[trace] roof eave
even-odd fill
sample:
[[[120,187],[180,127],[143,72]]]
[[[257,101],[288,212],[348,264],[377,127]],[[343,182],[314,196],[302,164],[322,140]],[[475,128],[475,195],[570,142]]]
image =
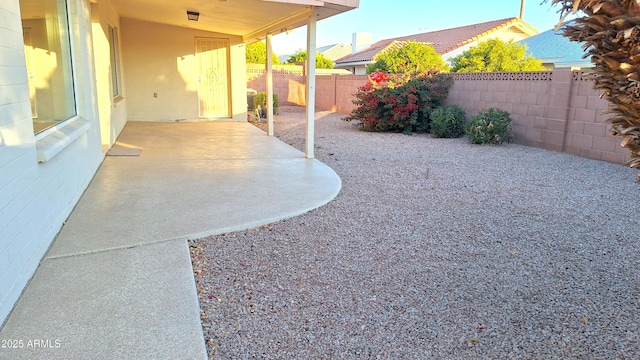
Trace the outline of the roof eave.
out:
[[[537,35],[535,34],[541,33],[532,26],[527,23],[523,20],[519,18],[515,18],[491,29],[475,36],[444,51],[443,50],[443,55],[452,52],[461,47],[485,37],[491,34],[504,28],[513,26],[517,28],[529,36]]]
[[[565,61],[563,62],[556,62],[554,63],[555,67],[572,67],[589,68],[594,67],[594,64],[589,61]]]
[[[244,42],[247,43],[263,40],[267,34],[274,35],[295,29],[306,25],[309,18],[316,11],[318,21],[328,18],[341,13],[355,9],[359,6],[359,0],[346,0],[344,5],[339,4],[327,1],[324,1],[324,6],[313,6],[309,5],[295,12],[288,14],[288,16],[281,18],[274,22],[252,31],[242,36]],[[306,0],[262,0],[267,1],[286,3],[290,3],[299,5],[308,1]]]
[[[354,61],[356,62],[335,63],[335,67],[346,67],[359,66],[363,66],[369,65],[374,63],[374,61],[369,60],[367,61]]]
[[[522,19],[517,18],[513,25],[517,27],[520,30],[529,36],[532,36],[540,33],[540,31]]]

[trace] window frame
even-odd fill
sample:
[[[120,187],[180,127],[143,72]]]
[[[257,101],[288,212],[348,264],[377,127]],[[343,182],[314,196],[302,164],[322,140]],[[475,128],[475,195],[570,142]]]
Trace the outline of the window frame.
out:
[[[111,90],[111,94],[114,99],[119,98],[123,96],[122,91],[122,86],[120,70],[120,51],[119,32],[117,27],[108,24],[108,34],[110,49],[110,70]]]
[[[88,131],[91,127],[90,121],[81,115],[81,97],[78,92],[80,88],[78,80],[79,69],[76,61],[78,41],[72,30],[77,24],[72,11],[71,4],[77,6],[77,0],[62,0],[64,4],[66,12],[67,27],[69,42],[69,53],[75,111],[74,115],[43,131],[34,135],[37,159],[38,163],[44,163],[52,159],[63,150]]]
[[[35,141],[37,141],[62,128],[75,119],[79,118],[78,89],[77,75],[78,71],[74,58],[74,54],[76,43],[75,35],[73,37],[72,26],[72,14],[69,3],[74,0],[55,0],[56,2],[61,1],[64,3],[66,27],[66,37],[68,38],[69,46],[68,50],[69,62],[70,76],[72,80],[70,85],[71,87],[71,92],[73,96],[73,114],[67,118],[37,133],[34,132]],[[25,66],[27,66],[26,59],[25,60]]]

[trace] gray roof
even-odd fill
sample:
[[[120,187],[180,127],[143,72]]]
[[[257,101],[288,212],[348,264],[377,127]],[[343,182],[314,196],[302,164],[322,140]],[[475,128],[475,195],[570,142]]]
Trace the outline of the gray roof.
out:
[[[330,45],[319,47],[316,48],[317,52],[322,53],[323,53],[328,50],[329,50],[334,47],[338,45],[339,44],[334,44]]]
[[[562,30],[558,31],[552,29],[541,33],[519,41],[518,43],[526,45],[528,49],[527,52],[544,63],[554,63],[556,67],[569,66],[575,66],[588,67],[592,66],[589,58],[581,58],[586,53],[582,48],[583,43],[571,41],[562,35]]]

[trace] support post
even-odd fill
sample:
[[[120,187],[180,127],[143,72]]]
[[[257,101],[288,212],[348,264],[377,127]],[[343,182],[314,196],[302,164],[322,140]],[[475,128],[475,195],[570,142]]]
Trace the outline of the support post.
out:
[[[317,15],[314,7],[312,12],[307,22],[307,36],[306,85],[306,139],[305,152],[306,158],[310,159],[314,158],[314,129],[315,107],[316,70],[316,29]]]
[[[273,67],[272,56],[273,53],[272,48],[272,35],[267,33],[266,38],[266,77],[267,109],[267,126],[268,130],[267,132],[268,136],[274,136],[274,127],[273,120],[274,116],[273,101],[274,94],[273,83]]]

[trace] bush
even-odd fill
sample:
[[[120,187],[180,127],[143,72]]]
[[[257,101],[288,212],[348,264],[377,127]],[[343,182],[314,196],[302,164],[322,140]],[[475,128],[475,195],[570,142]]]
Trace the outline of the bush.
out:
[[[449,66],[435,49],[432,44],[408,41],[397,48],[392,48],[386,51],[379,53],[376,57],[376,62],[370,65],[366,69],[367,73],[379,72],[390,73],[402,73],[407,72],[412,73],[434,71],[449,71]]]
[[[457,105],[450,105],[448,106],[438,107],[431,112],[430,117],[431,122],[430,127],[430,132],[433,136],[441,138],[457,138],[465,134],[466,114],[464,109]]]
[[[387,74],[379,72],[375,72],[369,76],[369,82],[358,89],[353,102],[357,107],[349,116],[342,119],[346,121],[358,120],[360,129],[367,131],[395,131],[409,134],[413,131],[427,131],[429,124],[429,114],[433,108],[441,106],[447,95],[453,80],[451,76],[445,75],[437,75],[433,73],[406,74]]]
[[[487,110],[482,110],[474,117],[472,119],[467,129],[467,134],[471,143],[478,144],[500,144],[511,140],[511,126],[512,120],[508,112],[495,108],[490,108]]]
[[[505,42],[499,39],[491,39],[486,41],[480,42],[473,46],[463,53],[451,60],[452,67],[451,72],[510,72],[533,71],[545,71],[542,61],[534,58],[527,54],[527,49],[526,45],[512,42],[514,41]]]
[[[267,93],[265,92],[258,92],[254,97],[254,108],[257,108],[259,105],[263,108],[267,106]],[[274,114],[277,114],[277,111],[279,107],[279,101],[277,96],[274,92],[273,99],[273,108]]]
[[[316,52],[316,69],[333,69],[335,65],[333,61],[320,52]],[[295,64],[304,63],[307,58],[307,52],[303,50],[299,49],[287,59],[286,63],[291,64]]]

